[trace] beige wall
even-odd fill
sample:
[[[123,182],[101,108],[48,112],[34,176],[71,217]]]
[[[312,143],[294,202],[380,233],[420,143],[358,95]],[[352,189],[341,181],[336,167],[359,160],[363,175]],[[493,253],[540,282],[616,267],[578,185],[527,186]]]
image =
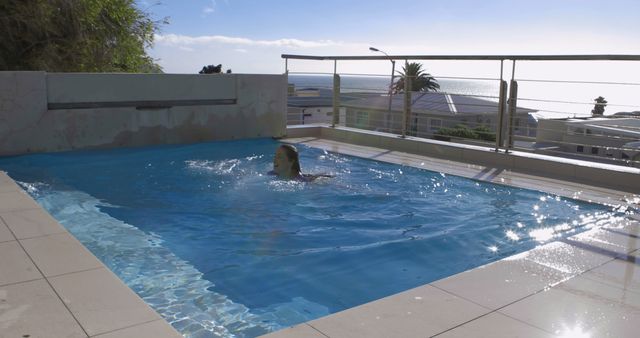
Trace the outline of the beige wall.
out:
[[[286,77],[282,75],[255,75],[235,74],[213,75],[145,74],[88,74],[66,73],[50,74],[42,72],[0,72],[0,155],[93,148],[103,148],[171,143],[188,143],[204,141],[260,137],[279,137],[285,134],[286,122]],[[79,107],[91,105],[96,108],[61,109],[61,104]],[[110,108],[103,105],[116,105]]]
[[[537,132],[536,139],[537,142],[562,142],[567,128],[565,121],[561,120],[547,119],[539,119]]]

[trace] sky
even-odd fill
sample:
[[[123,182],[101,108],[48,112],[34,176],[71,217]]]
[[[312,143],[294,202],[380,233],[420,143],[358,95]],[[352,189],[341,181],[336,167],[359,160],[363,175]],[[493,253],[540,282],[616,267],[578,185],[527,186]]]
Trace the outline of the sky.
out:
[[[161,27],[149,52],[167,73],[195,73],[208,64],[222,64],[224,69],[232,69],[234,73],[284,73],[285,66],[280,54],[324,55],[376,55],[367,48],[374,46],[392,55],[485,54],[640,54],[640,29],[637,25],[640,1],[611,0],[607,1],[575,0],[504,0],[449,0],[445,1],[417,0],[382,1],[378,0],[296,0],[162,0],[161,4],[148,0],[137,0],[138,5],[156,19],[168,17],[169,23]],[[430,62],[427,66],[434,73],[450,76],[495,76],[499,69],[498,62]],[[545,64],[544,69],[565,69],[579,78],[593,72],[614,75],[610,80],[628,80],[640,82],[640,66],[628,72],[628,62],[610,64],[599,71],[577,66],[572,70],[564,64],[549,67]],[[347,73],[390,74],[389,61],[339,62],[337,71]],[[293,72],[333,72],[333,62],[303,61],[289,61],[289,70]],[[518,69],[523,76],[539,74],[541,65],[533,63]]]

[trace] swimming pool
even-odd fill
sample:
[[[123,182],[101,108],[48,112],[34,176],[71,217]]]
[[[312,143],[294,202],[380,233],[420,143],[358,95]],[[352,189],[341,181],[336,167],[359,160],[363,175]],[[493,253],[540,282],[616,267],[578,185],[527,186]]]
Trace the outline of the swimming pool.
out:
[[[308,183],[277,180],[264,174],[270,169],[273,153],[278,143],[271,140],[249,140],[191,145],[32,155],[0,159],[0,165],[86,246],[181,333],[196,336],[254,336],[331,313],[414,287],[532,248],[537,244],[602,223],[617,215],[612,209],[533,191],[483,183],[443,174],[302,148],[301,159],[305,172],[331,172],[337,177]]]

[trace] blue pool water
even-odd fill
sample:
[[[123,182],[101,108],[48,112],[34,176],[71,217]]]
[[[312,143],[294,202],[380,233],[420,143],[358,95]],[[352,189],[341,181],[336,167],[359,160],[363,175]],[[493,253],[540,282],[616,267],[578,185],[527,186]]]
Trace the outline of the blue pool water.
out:
[[[300,146],[303,171],[332,173],[336,177],[309,183],[279,180],[267,174],[278,142],[262,139],[189,145],[31,155],[0,159],[0,166],[149,304],[183,334],[194,337],[221,336],[251,337],[332,313],[436,280],[531,248],[540,243],[596,225],[618,215],[611,208],[553,196],[539,192],[484,183],[423,170],[340,155]]]

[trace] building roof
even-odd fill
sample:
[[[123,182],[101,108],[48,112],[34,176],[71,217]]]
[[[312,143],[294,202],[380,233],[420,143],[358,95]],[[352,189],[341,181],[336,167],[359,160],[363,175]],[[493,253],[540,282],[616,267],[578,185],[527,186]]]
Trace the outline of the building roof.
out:
[[[590,129],[593,131],[599,131],[604,133],[620,135],[640,139],[640,119],[634,118],[605,118],[600,117],[598,118],[592,118],[584,120],[569,120],[568,123],[582,125],[586,128]]]
[[[443,115],[469,115],[496,114],[498,110],[498,102],[482,98],[470,96],[466,96],[437,92],[413,92],[411,97],[412,103],[412,111]],[[388,95],[383,95],[377,94],[371,96],[350,101],[344,105],[349,107],[382,110],[388,110],[389,100]],[[392,96],[392,110],[401,112],[404,108],[404,94],[397,94]],[[518,107],[517,113],[524,114],[537,111],[533,109]]]
[[[615,117],[640,117],[640,111],[632,111],[630,112],[618,112],[612,115]]]

